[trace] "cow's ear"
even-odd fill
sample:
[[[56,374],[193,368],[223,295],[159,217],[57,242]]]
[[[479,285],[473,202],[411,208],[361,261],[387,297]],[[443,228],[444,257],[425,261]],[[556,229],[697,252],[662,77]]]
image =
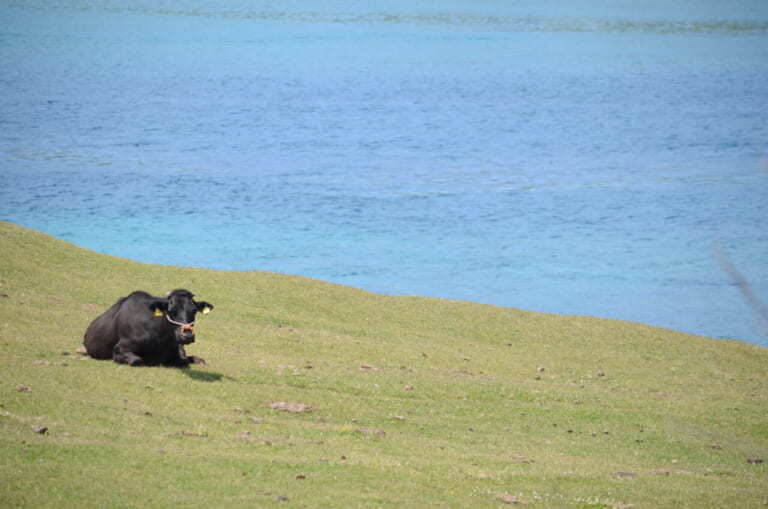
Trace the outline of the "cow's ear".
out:
[[[168,299],[156,299],[151,301],[149,305],[150,310],[152,311],[155,316],[160,316],[167,311],[168,307]]]
[[[203,301],[201,302],[196,302],[197,307],[198,311],[204,314],[206,314],[213,310],[214,306],[207,302]]]

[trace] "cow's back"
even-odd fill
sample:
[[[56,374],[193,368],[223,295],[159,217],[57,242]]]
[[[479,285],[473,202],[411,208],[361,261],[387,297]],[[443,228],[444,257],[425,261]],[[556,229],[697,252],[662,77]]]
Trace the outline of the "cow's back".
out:
[[[117,315],[120,308],[126,298],[120,298],[113,306],[93,320],[86,330],[83,342],[87,353],[92,357],[98,359],[111,359],[113,354],[113,348],[118,341],[117,324]]]

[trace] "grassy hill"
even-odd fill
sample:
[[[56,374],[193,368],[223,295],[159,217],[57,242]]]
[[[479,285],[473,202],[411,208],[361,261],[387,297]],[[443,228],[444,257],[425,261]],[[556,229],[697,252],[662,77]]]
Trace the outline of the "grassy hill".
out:
[[[762,507],[768,504],[768,349],[734,341],[714,340],[633,323],[574,316],[560,316],[453,301],[380,295],[303,278],[260,272],[230,272],[147,265],[95,253],[27,229],[0,222],[0,507],[265,507],[494,507],[508,503],[541,507]],[[189,369],[132,368],[75,354],[88,323],[120,297],[138,288],[160,295],[183,286],[217,307],[198,322],[196,343],[186,349],[211,363]],[[309,409],[282,407],[277,402],[301,403]]]

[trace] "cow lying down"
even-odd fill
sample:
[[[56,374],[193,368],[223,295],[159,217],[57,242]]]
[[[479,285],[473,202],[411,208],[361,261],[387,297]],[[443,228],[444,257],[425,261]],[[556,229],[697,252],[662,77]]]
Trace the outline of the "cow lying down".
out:
[[[180,367],[186,367],[191,363],[206,364],[200,357],[186,355],[184,345],[195,342],[194,328],[196,312],[208,313],[214,306],[206,302],[196,302],[192,293],[183,289],[178,289],[169,293],[166,298],[159,298],[138,290],[119,300],[90,324],[85,333],[84,344],[87,354],[96,359],[112,359],[116,362],[133,366],[150,365],[162,365]]]

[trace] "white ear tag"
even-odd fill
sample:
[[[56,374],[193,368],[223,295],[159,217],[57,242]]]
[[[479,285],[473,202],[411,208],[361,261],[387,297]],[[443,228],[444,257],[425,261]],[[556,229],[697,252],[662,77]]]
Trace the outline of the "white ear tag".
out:
[[[201,312],[203,313],[201,314],[206,314],[210,313],[211,309],[211,308],[207,306],[203,308]]]

